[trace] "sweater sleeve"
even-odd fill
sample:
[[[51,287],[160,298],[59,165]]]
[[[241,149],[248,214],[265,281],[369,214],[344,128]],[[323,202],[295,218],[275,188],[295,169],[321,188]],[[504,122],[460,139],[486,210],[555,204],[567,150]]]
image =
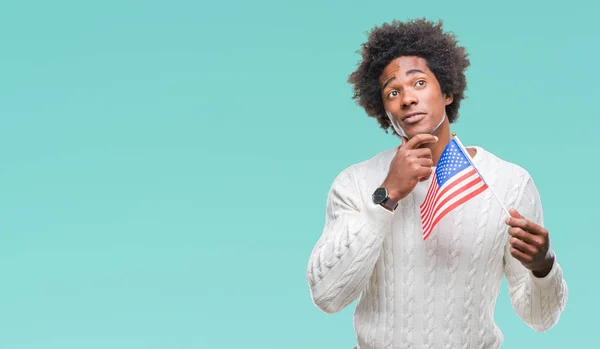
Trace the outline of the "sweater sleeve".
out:
[[[504,268],[512,304],[519,317],[530,327],[537,332],[543,332],[552,328],[558,321],[563,311],[567,301],[568,293],[566,282],[563,278],[562,267],[557,263],[556,253],[552,268],[549,274],[542,278],[537,277],[510,254],[510,244],[508,238],[504,252]],[[535,223],[543,226],[543,211],[539,194],[532,178],[528,176],[526,184],[516,208],[521,215]],[[550,240],[553,234],[550,233]]]
[[[351,168],[347,168],[336,177],[328,193],[324,228],[310,256],[306,274],[312,300],[317,307],[326,313],[331,314],[338,312],[354,301],[365,287],[372,273],[381,251],[384,238],[390,232],[393,213],[369,200],[363,200],[352,177]]]

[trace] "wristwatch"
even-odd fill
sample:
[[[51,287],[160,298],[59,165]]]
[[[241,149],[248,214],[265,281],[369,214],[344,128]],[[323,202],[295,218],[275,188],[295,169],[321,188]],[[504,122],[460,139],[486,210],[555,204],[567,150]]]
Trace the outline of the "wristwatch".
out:
[[[393,211],[397,208],[398,204],[398,202],[393,200],[389,197],[389,194],[386,188],[380,187],[376,189],[372,195],[372,199],[375,204],[380,205],[381,205],[391,211]]]

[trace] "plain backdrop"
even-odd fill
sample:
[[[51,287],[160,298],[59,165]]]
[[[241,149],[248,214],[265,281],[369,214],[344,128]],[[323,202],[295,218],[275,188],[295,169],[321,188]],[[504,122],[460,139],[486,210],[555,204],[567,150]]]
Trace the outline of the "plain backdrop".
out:
[[[336,315],[326,315],[312,305],[305,276],[308,257],[323,228],[327,190],[340,170],[398,144],[398,140],[386,133],[351,100],[351,86],[345,81],[361,59],[357,52],[371,27],[393,19],[419,18],[441,19],[469,51],[468,87],[458,123],[451,126],[466,146],[478,145],[504,159],[519,164],[531,173],[543,199],[546,224],[570,290],[567,307],[557,326],[542,335],[531,330],[515,315],[504,281],[494,317],[505,337],[504,348],[540,348],[591,347],[596,339],[598,233],[597,145],[600,109],[598,105],[600,51],[596,1],[506,1],[490,3],[471,1],[183,1],[2,1],[0,11],[0,349],[302,348],[351,348],[355,343],[352,318],[355,302]]]

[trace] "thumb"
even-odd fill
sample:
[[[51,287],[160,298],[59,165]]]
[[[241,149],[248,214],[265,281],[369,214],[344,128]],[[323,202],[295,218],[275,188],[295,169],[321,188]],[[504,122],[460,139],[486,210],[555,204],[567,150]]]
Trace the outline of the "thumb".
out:
[[[509,212],[511,216],[511,217],[518,218],[523,218],[517,210],[513,208],[511,208],[510,210],[509,208]]]

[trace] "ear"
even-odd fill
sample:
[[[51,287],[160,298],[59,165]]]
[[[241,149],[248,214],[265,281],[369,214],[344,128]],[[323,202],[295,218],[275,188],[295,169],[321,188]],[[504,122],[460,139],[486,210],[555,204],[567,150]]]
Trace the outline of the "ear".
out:
[[[448,105],[452,103],[453,101],[453,96],[449,95],[444,95],[445,101],[445,105]]]

